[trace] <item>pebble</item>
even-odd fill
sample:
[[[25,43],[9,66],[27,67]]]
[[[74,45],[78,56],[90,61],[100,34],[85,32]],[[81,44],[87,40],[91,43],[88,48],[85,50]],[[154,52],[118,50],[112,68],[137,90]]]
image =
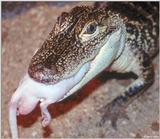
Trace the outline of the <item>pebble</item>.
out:
[[[126,119],[125,121],[124,119],[122,122],[123,125],[126,125],[127,123]]]
[[[131,132],[130,135],[131,137],[135,137],[137,135],[135,133]]]
[[[36,137],[37,134],[39,134],[35,131],[32,132],[32,137]]]

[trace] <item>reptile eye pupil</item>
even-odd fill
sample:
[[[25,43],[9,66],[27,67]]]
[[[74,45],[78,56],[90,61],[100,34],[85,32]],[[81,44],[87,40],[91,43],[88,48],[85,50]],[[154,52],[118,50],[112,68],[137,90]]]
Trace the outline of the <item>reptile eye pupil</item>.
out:
[[[90,25],[90,29],[92,33],[93,32],[95,28],[93,25]]]
[[[87,33],[90,34],[94,33],[96,30],[96,24],[94,23],[92,24],[90,24],[87,28]]]

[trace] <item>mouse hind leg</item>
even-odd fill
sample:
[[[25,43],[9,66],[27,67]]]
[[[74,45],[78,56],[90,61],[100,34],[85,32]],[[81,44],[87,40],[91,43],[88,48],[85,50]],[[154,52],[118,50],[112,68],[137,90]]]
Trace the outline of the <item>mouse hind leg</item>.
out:
[[[39,101],[39,99],[33,96],[23,96],[20,101],[18,105],[18,112],[17,113],[24,115],[28,114],[33,111],[33,110],[36,106]]]
[[[52,103],[54,102],[50,99],[45,99],[41,101],[40,106],[42,117],[42,126],[44,127],[48,126],[51,120],[51,116],[49,112],[48,111],[47,107]]]

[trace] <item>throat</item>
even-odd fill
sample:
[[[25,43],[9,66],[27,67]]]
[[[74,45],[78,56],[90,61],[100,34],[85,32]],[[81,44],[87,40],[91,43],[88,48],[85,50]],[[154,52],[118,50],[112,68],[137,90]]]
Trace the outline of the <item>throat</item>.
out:
[[[124,26],[122,26],[121,36],[120,41],[119,49],[116,57],[115,60],[119,58],[123,52],[125,47],[126,31],[126,27]]]
[[[78,90],[86,84],[97,75],[108,67],[109,67],[111,63],[112,63],[116,56],[119,49],[120,42],[121,36],[120,38],[121,34],[121,29],[118,30],[118,31],[113,34],[113,35],[106,39],[106,41],[105,45],[101,48],[99,52],[95,58],[91,63],[90,69],[89,70],[80,82],[75,85],[67,94],[63,99],[64,99]]]

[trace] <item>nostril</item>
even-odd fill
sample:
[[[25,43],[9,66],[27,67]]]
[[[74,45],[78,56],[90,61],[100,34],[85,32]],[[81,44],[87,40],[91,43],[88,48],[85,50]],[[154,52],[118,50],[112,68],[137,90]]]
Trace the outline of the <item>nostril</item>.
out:
[[[35,66],[35,68],[38,72],[38,70],[43,70],[44,68],[44,66],[40,64],[39,64]]]
[[[44,66],[41,64],[36,64],[38,65],[33,65],[29,66],[28,71],[29,75],[31,75],[31,76],[36,73],[39,72],[43,72],[44,70]]]

